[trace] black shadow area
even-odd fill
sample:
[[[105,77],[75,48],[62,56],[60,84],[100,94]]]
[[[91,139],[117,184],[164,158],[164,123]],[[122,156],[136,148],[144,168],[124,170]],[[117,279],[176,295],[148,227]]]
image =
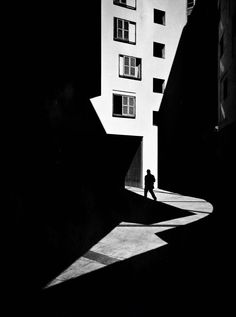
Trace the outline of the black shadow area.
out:
[[[171,230],[173,236],[169,236],[171,243],[165,246],[133,257],[124,261],[118,262],[96,271],[63,283],[50,288],[45,291],[40,301],[42,312],[58,312],[62,314],[84,313],[89,312],[102,314],[129,313],[129,314],[136,313],[156,313],[158,317],[159,313],[194,312],[213,312],[218,309],[222,311],[227,299],[220,294],[218,282],[222,287],[224,284],[221,279],[216,279],[214,271],[204,265],[203,250],[198,247],[198,243],[203,242],[199,236],[198,242],[194,238],[199,230],[199,226],[193,225],[190,229],[182,230],[183,228]],[[211,261],[207,261],[207,265],[213,265],[216,258],[212,257]],[[201,228],[207,227],[210,224],[205,223]],[[208,251],[208,257],[214,253]],[[207,241],[204,243],[209,246]]]
[[[140,195],[127,190],[124,193],[127,201],[127,205],[128,209],[122,218],[122,221],[134,223],[151,224],[163,221],[177,218],[186,217],[192,215],[192,212],[186,210],[182,210],[176,207],[165,204],[164,203],[145,198]]]

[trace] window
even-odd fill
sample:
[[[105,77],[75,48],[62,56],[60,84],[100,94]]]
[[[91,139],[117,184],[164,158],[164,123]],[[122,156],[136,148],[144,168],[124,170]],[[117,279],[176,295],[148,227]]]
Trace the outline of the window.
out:
[[[156,78],[153,78],[153,92],[158,93],[164,93],[164,88],[165,80]]]
[[[165,25],[165,12],[157,9],[154,9],[154,23],[161,24],[161,25]]]
[[[125,95],[113,94],[113,116],[118,117],[124,117],[131,118],[135,118],[136,114],[136,98],[135,96]]]
[[[153,124],[154,126],[158,126],[160,121],[160,116],[159,111],[153,111]]]
[[[153,45],[153,55],[154,57],[165,58],[165,44],[157,43],[159,42],[154,42]]]
[[[135,44],[136,42],[136,24],[137,23],[118,18],[114,18],[114,40],[119,41],[128,42],[126,43]]]
[[[131,56],[119,55],[119,76],[133,79],[141,80],[141,59],[139,58],[133,57]]]
[[[136,0],[113,0],[113,3],[116,5],[122,6],[130,9],[134,9],[135,11],[136,7]]]

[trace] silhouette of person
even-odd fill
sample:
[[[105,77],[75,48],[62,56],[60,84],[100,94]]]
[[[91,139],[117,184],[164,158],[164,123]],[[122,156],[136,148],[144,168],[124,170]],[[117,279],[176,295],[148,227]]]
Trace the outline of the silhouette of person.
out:
[[[147,199],[147,195],[148,191],[149,191],[153,199],[156,201],[157,199],[153,191],[154,187],[154,182],[156,181],[154,175],[152,175],[150,170],[148,168],[147,173],[147,175],[145,177],[145,182],[144,195]]]

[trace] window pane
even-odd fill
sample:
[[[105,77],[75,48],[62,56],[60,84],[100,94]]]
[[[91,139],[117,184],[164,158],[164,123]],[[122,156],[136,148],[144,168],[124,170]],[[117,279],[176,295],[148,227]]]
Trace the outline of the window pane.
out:
[[[135,0],[127,0],[127,5],[131,7],[135,8],[135,4],[137,4],[135,2],[137,1]]]
[[[123,106],[123,114],[128,114],[128,107],[127,106]]]
[[[153,92],[159,93],[163,93],[164,91],[164,85],[165,81],[162,79],[157,78],[153,78]]]
[[[136,59],[135,58],[131,58],[131,66],[134,67],[136,66]]]
[[[123,22],[122,24],[122,20],[118,19],[118,28],[122,28]]]
[[[129,105],[132,106],[134,105],[134,101],[132,97],[130,97],[129,100]]]
[[[124,31],[124,39],[127,40],[129,39],[129,35],[128,31]]]
[[[155,9],[154,10],[154,23],[165,25],[165,12],[161,10]]]
[[[135,76],[135,67],[131,67],[130,72],[132,76]]]
[[[118,115],[122,115],[122,96],[118,95],[113,95],[113,114]]]
[[[124,21],[124,29],[127,30],[129,29],[129,25],[128,21]]]
[[[123,96],[123,105],[127,105],[128,103],[128,97],[127,96]]]
[[[124,73],[125,75],[129,75],[129,68],[130,67],[126,66],[124,68]]]
[[[136,29],[136,24],[134,23],[129,23],[129,40],[130,42],[135,43],[136,41],[136,35],[135,37]]]
[[[129,107],[129,114],[132,115],[134,114],[134,108],[133,107]]]
[[[128,66],[129,64],[129,57],[125,56],[124,59],[124,64]]]
[[[122,40],[122,30],[118,29],[118,38],[121,38]]]
[[[164,58],[165,49],[165,45],[161,43],[155,42],[153,44],[153,56],[157,57]]]

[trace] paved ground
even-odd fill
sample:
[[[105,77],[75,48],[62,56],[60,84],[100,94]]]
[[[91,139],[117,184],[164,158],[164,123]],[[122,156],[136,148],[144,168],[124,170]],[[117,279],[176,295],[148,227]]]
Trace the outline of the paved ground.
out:
[[[202,199],[191,197],[156,189],[155,193],[159,202],[179,208],[181,210],[187,210],[192,212],[192,215],[151,224],[152,225],[145,225],[137,223],[133,223],[123,222],[95,245],[54,280],[48,285],[48,287],[99,269],[115,262],[120,261],[162,246],[166,244],[166,242],[157,236],[158,233],[175,228],[176,226],[185,225],[198,220],[210,214],[214,210],[211,204]],[[143,190],[137,188],[127,187],[127,189],[143,196]]]

